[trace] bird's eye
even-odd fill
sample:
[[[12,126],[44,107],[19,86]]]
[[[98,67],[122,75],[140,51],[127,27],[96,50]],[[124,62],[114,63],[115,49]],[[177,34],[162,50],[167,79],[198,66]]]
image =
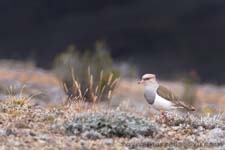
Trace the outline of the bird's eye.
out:
[[[144,81],[151,79],[149,78],[145,78]]]

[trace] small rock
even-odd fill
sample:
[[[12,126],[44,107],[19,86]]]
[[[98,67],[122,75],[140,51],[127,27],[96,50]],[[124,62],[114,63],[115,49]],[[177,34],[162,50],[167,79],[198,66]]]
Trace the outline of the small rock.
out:
[[[162,133],[166,133],[167,131],[167,129],[165,128],[160,128],[160,132]]]
[[[190,135],[186,137],[185,140],[185,141],[190,142],[195,142],[196,139],[194,135]]]
[[[1,147],[0,145],[0,150],[5,150],[6,148],[5,144],[4,146],[3,144]]]
[[[184,123],[182,123],[178,125],[183,128],[184,127],[188,125]]]
[[[8,135],[14,134],[15,135],[11,129],[6,129],[0,128],[0,136],[10,136]]]
[[[85,131],[84,134],[83,132],[81,136],[83,137],[81,138],[94,140],[101,138],[102,137],[101,134],[95,131],[91,130],[92,131]]]
[[[207,136],[205,132],[198,132],[198,136],[196,136],[196,140],[200,142],[205,141],[207,141],[208,137],[208,134]]]
[[[171,128],[175,131],[177,131],[182,128],[179,126],[174,126]]]
[[[206,130],[201,126],[200,125],[197,129],[198,133],[199,132]]]
[[[109,146],[113,144],[113,140],[111,139],[107,139],[106,141],[105,139],[105,143],[104,141],[105,145],[107,145]]]
[[[15,146],[20,146],[22,144],[18,141],[11,141],[11,144]]]
[[[83,147],[86,143],[86,141],[84,140],[80,140],[80,143]]]
[[[164,133],[159,133],[154,136],[156,139],[160,139],[166,136],[165,135]]]
[[[7,136],[12,135],[16,135],[16,133],[11,130],[13,129],[6,129],[6,132]]]
[[[166,124],[162,124],[162,127],[165,128],[168,126]]]
[[[195,128],[193,128],[193,133],[197,133],[199,131]]]
[[[170,136],[175,135],[177,133],[174,131],[169,131],[167,134]]]
[[[15,127],[18,128],[29,128],[28,124],[24,122],[19,122],[15,124]]]
[[[33,132],[31,131],[29,132],[30,136],[35,136],[37,135]]]
[[[0,136],[7,136],[7,133],[5,129],[0,128]]]
[[[180,134],[175,134],[174,137],[175,140],[179,140],[182,139],[182,135]]]
[[[215,128],[211,130],[210,130],[208,134],[210,139],[211,137],[212,139],[217,138],[221,138],[225,137],[225,134],[223,130],[219,128]]]
[[[188,123],[186,126],[186,128],[190,128],[191,127]]]
[[[45,134],[41,134],[43,135],[39,135],[37,138],[40,140],[45,141],[49,141],[50,139],[49,135]]]

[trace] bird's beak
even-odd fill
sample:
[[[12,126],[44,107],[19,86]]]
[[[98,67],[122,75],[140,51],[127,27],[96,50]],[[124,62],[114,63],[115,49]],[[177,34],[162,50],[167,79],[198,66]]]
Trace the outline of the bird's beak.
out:
[[[144,82],[144,80],[140,80],[139,82],[138,80],[138,84],[143,84]]]

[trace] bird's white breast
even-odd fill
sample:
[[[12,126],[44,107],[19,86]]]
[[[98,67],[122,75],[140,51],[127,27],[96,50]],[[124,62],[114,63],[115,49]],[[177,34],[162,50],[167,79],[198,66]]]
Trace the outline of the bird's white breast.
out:
[[[153,104],[153,108],[154,107],[157,109],[162,109],[166,110],[173,109],[173,103],[167,100],[160,96],[156,93],[155,100]]]

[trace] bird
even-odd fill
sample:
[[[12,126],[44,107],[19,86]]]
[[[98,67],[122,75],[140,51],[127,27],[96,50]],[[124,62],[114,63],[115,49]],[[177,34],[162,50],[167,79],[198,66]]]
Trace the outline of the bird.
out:
[[[195,111],[195,107],[191,105],[187,104],[181,99],[168,89],[165,87],[159,84],[156,79],[156,76],[157,75],[148,73],[143,75],[141,80],[137,83],[144,85],[144,96],[147,102],[153,106],[155,108],[159,110],[167,111],[171,110],[182,109],[189,111]],[[162,118],[165,119],[165,112],[162,112]]]

